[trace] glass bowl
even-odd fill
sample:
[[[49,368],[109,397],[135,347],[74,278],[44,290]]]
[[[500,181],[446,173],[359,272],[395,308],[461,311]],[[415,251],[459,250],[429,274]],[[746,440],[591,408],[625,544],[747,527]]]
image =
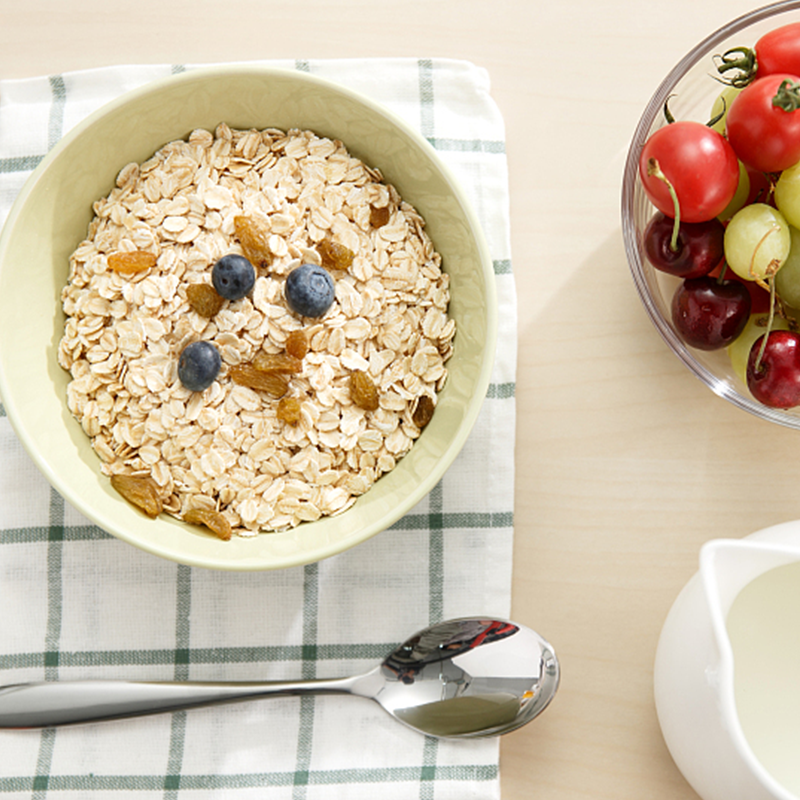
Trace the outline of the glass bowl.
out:
[[[694,349],[683,342],[671,320],[670,304],[675,290],[681,281],[654,268],[644,256],[643,233],[655,210],[643,191],[638,174],[639,153],[650,135],[665,124],[663,109],[668,97],[670,111],[676,120],[689,119],[705,123],[710,119],[713,102],[724,87],[712,77],[716,74],[714,58],[733,47],[752,47],[763,34],[779,26],[800,21],[800,2],[794,0],[768,5],[733,20],[707,37],[685,55],[661,82],[647,105],[634,132],[623,172],[621,212],[623,240],[634,283],[649,317],[670,348],[689,369],[716,394],[742,409],[763,419],[800,430],[800,407],[784,410],[767,407],[756,400],[734,370],[726,350],[706,351]]]

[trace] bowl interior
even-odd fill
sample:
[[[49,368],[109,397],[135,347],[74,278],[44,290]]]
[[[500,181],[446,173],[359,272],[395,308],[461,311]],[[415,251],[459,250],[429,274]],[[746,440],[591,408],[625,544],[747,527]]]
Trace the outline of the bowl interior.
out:
[[[457,184],[427,143],[385,110],[350,91],[303,73],[265,68],[196,69],[149,85],[109,104],[68,133],[36,169],[13,206],[0,239],[0,393],[13,426],[41,471],[62,495],[101,528],[135,546],[180,563],[222,569],[253,570],[292,566],[316,561],[346,549],[387,528],[430,491],[459,452],[476,419],[489,382],[496,335],[496,301],[491,260],[477,221]],[[458,324],[447,384],[441,394],[435,416],[409,453],[346,512],[284,532],[222,542],[164,515],[152,521],[121,500],[108,485],[87,437],[66,407],[67,374],[57,364],[57,349],[63,328],[60,294],[68,275],[68,256],[85,235],[92,213],[92,203],[111,189],[120,168],[131,161],[142,162],[166,143],[201,127],[212,131],[221,121],[238,128],[305,128],[343,141],[352,154],[380,171],[426,218],[430,235],[451,278],[451,314]]]
[[[649,136],[665,123],[663,110],[666,99],[675,119],[690,119],[706,123],[711,117],[712,102],[724,87],[714,79],[714,57],[735,46],[753,46],[761,35],[781,25],[800,21],[800,2],[784,2],[767,6],[733,21],[708,37],[685,56],[666,77],[649,102],[635,131],[628,154],[623,177],[622,206],[623,237],[630,267],[639,295],[652,322],[670,347],[687,367],[717,394],[742,409],[762,418],[800,430],[800,409],[780,410],[769,408],[756,401],[733,369],[725,350],[708,352],[687,347],[672,325],[670,307],[672,296],[681,281],[653,268],[643,253],[643,232],[654,211],[642,188],[638,175],[638,155]]]

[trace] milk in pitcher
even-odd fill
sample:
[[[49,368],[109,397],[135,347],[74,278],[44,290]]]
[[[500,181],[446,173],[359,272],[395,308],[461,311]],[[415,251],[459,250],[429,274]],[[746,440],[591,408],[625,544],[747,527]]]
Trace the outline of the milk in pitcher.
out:
[[[745,586],[733,602],[728,615],[726,625],[733,651],[735,697],[737,712],[745,737],[756,756],[768,772],[787,789],[800,797],[800,563],[793,563],[767,571]]]

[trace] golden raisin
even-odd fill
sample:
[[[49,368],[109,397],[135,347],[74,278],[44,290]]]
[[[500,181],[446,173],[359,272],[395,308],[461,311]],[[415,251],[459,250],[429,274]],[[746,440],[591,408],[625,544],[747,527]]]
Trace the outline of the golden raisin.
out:
[[[434,411],[434,400],[428,395],[423,395],[418,398],[416,406],[412,414],[412,421],[418,428],[422,429],[429,423]]]
[[[232,529],[228,520],[220,513],[216,511],[202,508],[194,508],[188,510],[184,515],[184,521],[191,524],[203,525],[215,534],[220,539],[226,541],[230,540],[232,536]]]
[[[234,230],[245,256],[255,266],[265,268],[270,266],[273,260],[273,255],[268,245],[269,231],[265,223],[249,216],[237,215],[234,219]]]
[[[231,367],[229,374],[232,380],[236,383],[258,391],[263,391],[277,398],[282,397],[288,389],[288,380],[284,375],[274,372],[265,372],[258,369],[252,364],[241,364]]]
[[[158,257],[155,254],[145,251],[138,250],[130,252],[119,252],[108,255],[107,260],[108,267],[112,270],[121,274],[129,275],[142,272],[155,266]]]
[[[370,207],[370,223],[373,227],[378,228],[382,227],[388,223],[391,213],[388,205],[380,208],[374,207]]]
[[[292,426],[297,425],[301,418],[301,405],[300,400],[296,397],[282,397],[278,404],[276,413],[278,418],[283,421]]]
[[[270,354],[260,351],[253,358],[252,365],[258,370],[263,372],[284,373],[296,373],[302,371],[302,361],[299,359],[286,353]]]
[[[304,330],[298,330],[290,331],[287,337],[285,345],[285,349],[288,354],[298,359],[302,359],[307,355],[309,348],[308,338]]]
[[[355,405],[367,411],[375,411],[378,407],[379,403],[377,390],[371,378],[366,372],[360,371],[356,371],[351,374],[349,386],[350,396]]]
[[[346,270],[352,265],[355,255],[350,249],[330,239],[325,239],[317,245],[317,250],[321,258],[322,266],[329,269]]]
[[[110,481],[111,485],[121,496],[153,518],[159,515],[163,509],[163,505],[158,485],[152,478],[145,476],[137,476],[117,474],[111,476]]]
[[[224,298],[221,297],[212,285],[203,283],[201,284],[192,284],[188,285],[186,290],[187,298],[192,309],[202,316],[207,318],[211,318],[217,314],[224,304]]]

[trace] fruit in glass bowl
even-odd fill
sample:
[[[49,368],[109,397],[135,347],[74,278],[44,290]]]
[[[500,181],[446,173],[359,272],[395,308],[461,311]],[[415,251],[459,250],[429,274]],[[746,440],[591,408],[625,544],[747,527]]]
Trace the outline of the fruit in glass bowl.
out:
[[[765,353],[754,343],[771,330],[800,329],[800,280],[798,247],[792,248],[796,218],[800,224],[800,59],[777,53],[775,31],[786,30],[797,39],[793,52],[800,52],[800,3],[781,3],[746,14],[717,30],[686,54],[662,81],[646,107],[633,136],[623,176],[622,201],[623,238],[634,283],[650,320],[679,359],[715,393],[754,415],[792,428],[800,428],[800,396],[787,402],[791,390],[778,401],[776,392],[761,392]],[[681,242],[691,225],[720,224],[725,228],[723,258],[708,271],[702,260],[682,265],[666,234],[670,219],[675,225],[672,244]],[[734,340],[720,333],[725,304],[706,302],[705,307],[715,306],[719,318],[702,321],[698,296],[724,295],[723,286],[741,298]],[[684,172],[690,172],[693,151],[703,147],[712,148],[704,179],[714,182],[717,194],[689,187]],[[739,178],[733,192],[728,148],[735,154]],[[785,107],[773,98],[787,92],[796,96]],[[743,366],[744,345],[748,359],[754,349],[749,378]],[[661,227],[661,255],[651,239]],[[753,142],[768,136],[771,145],[755,147]],[[677,166],[669,161],[676,152],[683,154]],[[664,203],[663,189],[667,190],[674,209]],[[664,147],[668,131],[673,141],[673,150]],[[740,286],[751,295],[748,310]],[[688,298],[696,298],[689,312]],[[754,327],[756,316],[763,331]],[[705,212],[696,209],[707,201]],[[670,258],[679,268],[670,269]]]

